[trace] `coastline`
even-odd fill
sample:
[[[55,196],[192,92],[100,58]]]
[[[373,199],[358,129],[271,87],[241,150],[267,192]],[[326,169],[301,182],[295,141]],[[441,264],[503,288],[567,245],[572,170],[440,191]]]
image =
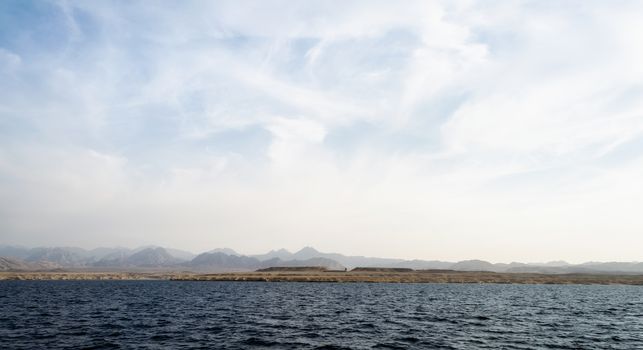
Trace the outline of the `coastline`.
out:
[[[475,272],[441,271],[377,272],[351,271],[347,272],[331,271],[290,271],[256,272],[204,273],[180,272],[114,272],[106,271],[102,272],[72,271],[32,271],[0,272],[0,281],[7,280],[100,280],[104,281],[113,280],[158,280],[181,281],[226,281],[269,282],[315,282],[338,283],[477,283],[500,284],[584,284],[607,285],[611,284],[630,285],[643,285],[643,275],[607,274],[557,274]]]

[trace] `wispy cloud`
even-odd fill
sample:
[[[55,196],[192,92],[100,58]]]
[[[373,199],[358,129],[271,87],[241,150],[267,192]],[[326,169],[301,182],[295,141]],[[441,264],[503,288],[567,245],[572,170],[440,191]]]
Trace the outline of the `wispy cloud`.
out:
[[[31,244],[130,244],[155,243],[187,248],[230,246],[249,251],[313,244],[321,249],[367,254],[448,259],[480,257],[492,260],[598,259],[639,260],[643,220],[637,219],[643,191],[639,184],[643,146],[643,57],[641,5],[635,2],[443,2],[437,1],[369,2],[129,2],[125,3],[53,2],[5,2],[0,5],[0,229],[1,241]]]

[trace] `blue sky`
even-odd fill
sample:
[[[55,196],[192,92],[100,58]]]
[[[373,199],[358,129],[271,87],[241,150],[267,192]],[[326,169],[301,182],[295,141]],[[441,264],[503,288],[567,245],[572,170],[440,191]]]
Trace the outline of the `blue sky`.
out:
[[[4,244],[76,246],[160,244],[196,251],[227,246],[249,254],[280,247],[295,249],[308,244],[323,250],[355,254],[450,260],[480,258],[496,261],[593,260],[642,260],[643,222],[637,209],[643,205],[643,64],[643,9],[639,1],[550,1],[322,2],[266,1],[246,2],[170,1],[149,2],[3,1],[0,5],[0,237]]]

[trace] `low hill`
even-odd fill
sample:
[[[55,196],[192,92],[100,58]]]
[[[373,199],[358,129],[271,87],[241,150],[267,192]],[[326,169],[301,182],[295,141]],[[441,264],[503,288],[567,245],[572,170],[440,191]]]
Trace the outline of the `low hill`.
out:
[[[410,268],[386,268],[378,267],[357,267],[353,269],[352,268],[351,272],[380,272],[393,273],[397,273],[414,272],[414,270]]]
[[[330,270],[344,270],[345,267],[339,263],[331,259],[316,257],[318,258],[312,258],[301,260],[286,260],[286,261],[276,258],[269,260],[261,262],[262,267],[271,267],[275,266],[286,267],[321,267]]]
[[[328,269],[324,267],[318,266],[289,266],[291,267],[285,266],[273,266],[275,267],[270,267],[257,270],[257,272],[293,272],[314,271],[321,272],[328,271]]]
[[[453,263],[441,261],[433,260],[419,260],[408,260],[393,264],[389,267],[400,268],[410,268],[416,270],[443,269],[449,269],[453,264]]]
[[[345,269],[342,265],[332,260],[324,258],[315,258],[303,260],[283,260],[279,258],[273,258],[268,260],[262,261],[254,257],[230,255],[220,252],[210,252],[201,254],[183,265],[191,270],[200,271],[253,271],[259,269],[274,267],[301,267],[306,266],[323,267],[329,269]]]
[[[492,264],[486,261],[480,260],[464,260],[466,261],[461,261],[454,264],[449,267],[449,269],[459,271],[497,271],[496,267]]]

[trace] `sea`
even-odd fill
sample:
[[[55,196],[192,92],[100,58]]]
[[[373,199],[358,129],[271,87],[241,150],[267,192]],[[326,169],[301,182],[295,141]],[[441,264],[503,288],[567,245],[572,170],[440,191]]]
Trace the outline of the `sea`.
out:
[[[5,349],[356,349],[643,349],[643,287],[616,285],[529,285],[451,284],[320,283],[262,282],[120,281],[1,281],[0,286],[0,348]]]

